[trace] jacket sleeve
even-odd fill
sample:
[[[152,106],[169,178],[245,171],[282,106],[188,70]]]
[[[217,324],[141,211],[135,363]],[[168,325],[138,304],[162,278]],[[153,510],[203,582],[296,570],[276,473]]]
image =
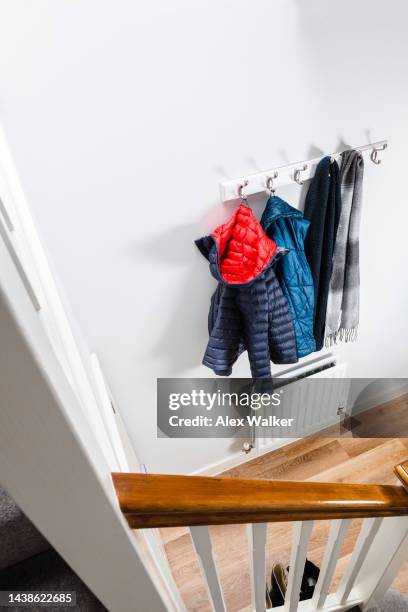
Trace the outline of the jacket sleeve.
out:
[[[269,294],[270,299],[269,308],[269,326],[268,331],[270,356],[272,361],[276,364],[292,364],[298,361],[294,326],[292,320],[288,303],[275,275],[272,279]]]
[[[262,281],[254,283],[251,287],[239,289],[237,293],[237,304],[242,316],[243,325],[241,347],[245,347],[248,353],[252,377],[254,380],[263,379],[271,379],[271,375],[270,358],[268,340],[268,300],[265,288],[265,283]]]
[[[208,321],[209,339],[203,360],[203,364],[210,368],[218,375],[225,376],[229,376],[232,371],[232,367],[239,355],[241,348],[242,326],[242,318],[235,301],[235,293],[233,289],[223,286],[219,284],[211,299]]]

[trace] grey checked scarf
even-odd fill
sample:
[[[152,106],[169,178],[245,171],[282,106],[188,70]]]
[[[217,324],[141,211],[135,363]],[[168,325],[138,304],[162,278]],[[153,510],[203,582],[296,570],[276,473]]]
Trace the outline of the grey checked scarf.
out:
[[[354,150],[349,150],[342,153],[342,162],[340,172],[342,207],[333,256],[333,264],[326,317],[325,344],[329,346],[336,343],[340,340],[351,341],[356,340],[359,321],[359,298],[360,286],[359,263],[359,232],[362,202],[362,185],[364,169],[364,163],[361,153]]]

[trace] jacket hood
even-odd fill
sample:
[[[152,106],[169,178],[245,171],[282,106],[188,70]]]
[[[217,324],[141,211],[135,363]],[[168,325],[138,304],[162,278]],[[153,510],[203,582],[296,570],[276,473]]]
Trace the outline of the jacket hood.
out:
[[[278,196],[271,196],[268,200],[261,219],[262,228],[263,227],[266,233],[270,225],[275,222],[278,218],[287,217],[303,218],[303,213],[289,204]]]
[[[263,272],[279,249],[275,242],[267,236],[260,223],[256,218],[250,208],[241,204],[228,222],[217,227],[210,236],[206,236],[196,241],[196,244],[202,253],[210,262],[211,271],[216,278],[230,284],[243,284],[251,282]]]

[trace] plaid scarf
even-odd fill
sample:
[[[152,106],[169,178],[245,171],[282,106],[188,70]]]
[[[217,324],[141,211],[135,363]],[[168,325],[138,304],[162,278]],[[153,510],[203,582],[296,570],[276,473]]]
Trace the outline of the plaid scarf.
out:
[[[342,206],[333,257],[333,268],[330,286],[326,317],[325,344],[329,346],[336,343],[340,340],[351,341],[356,340],[359,320],[359,300],[360,286],[359,263],[359,232],[362,203],[362,186],[364,167],[364,163],[361,153],[354,150],[348,150],[343,153],[340,174]]]

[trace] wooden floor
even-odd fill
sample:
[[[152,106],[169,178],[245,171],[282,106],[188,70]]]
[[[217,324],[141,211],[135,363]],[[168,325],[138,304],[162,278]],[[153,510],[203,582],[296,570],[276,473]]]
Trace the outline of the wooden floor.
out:
[[[367,412],[357,428],[337,438],[321,437],[302,440],[262,456],[226,472],[225,476],[234,477],[341,482],[396,484],[397,480],[393,473],[393,466],[408,458],[408,394]],[[246,525],[211,527],[211,534],[228,612],[249,612],[250,590]],[[210,612],[210,607],[208,602],[188,530],[178,527],[177,529],[161,529],[163,539],[174,577],[188,610],[192,612]],[[268,577],[273,562],[280,561],[288,565],[291,540],[291,523],[275,523],[268,526],[267,550],[266,555]],[[321,564],[329,523],[324,521],[316,521],[307,556],[317,565]],[[334,590],[348,560],[359,531],[361,520],[354,520],[342,550],[330,590]],[[405,563],[392,587],[408,595],[408,563]],[[402,437],[376,438],[354,437],[382,430],[385,435],[393,436],[396,429]]]

